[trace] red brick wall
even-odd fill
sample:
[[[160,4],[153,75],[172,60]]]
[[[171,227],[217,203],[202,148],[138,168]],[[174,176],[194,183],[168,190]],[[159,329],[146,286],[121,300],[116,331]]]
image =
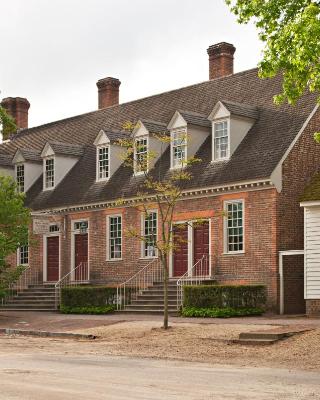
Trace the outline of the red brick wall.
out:
[[[300,207],[299,199],[308,183],[315,173],[320,172],[320,146],[314,141],[313,134],[319,130],[320,122],[320,113],[318,110],[310,121],[305,130],[293,147],[283,164],[283,185],[282,190],[278,197],[278,236],[279,250],[300,250],[304,248],[304,229],[303,208]],[[303,285],[297,283],[303,279],[301,272],[303,268],[303,257],[289,256],[285,262],[285,273],[290,270],[290,278],[286,277],[284,282],[285,288],[285,309],[289,310],[293,313],[299,312],[305,308],[305,303],[303,299]]]
[[[216,279],[222,283],[264,283],[268,286],[269,306],[275,310],[277,302],[277,285],[276,220],[277,193],[274,188],[261,190],[194,199],[190,199],[179,202],[177,206],[175,220],[181,220],[211,217],[211,242],[212,268]],[[141,227],[141,213],[137,208],[131,207],[70,214],[66,216],[66,231],[62,232],[61,267],[61,277],[69,272],[71,267],[71,233],[72,222],[83,219],[89,219],[89,254],[90,276],[92,281],[114,284],[122,282],[130,277],[151,260],[141,259],[141,243],[137,238],[129,237],[126,233],[127,227],[134,227],[138,232]],[[232,199],[243,199],[245,216],[245,253],[237,255],[224,254],[223,240],[224,232],[223,223],[225,218],[222,214],[223,202]],[[106,215],[123,213],[123,261],[106,261]],[[42,271],[43,242],[41,237],[37,237],[37,243],[30,251],[32,265]]]

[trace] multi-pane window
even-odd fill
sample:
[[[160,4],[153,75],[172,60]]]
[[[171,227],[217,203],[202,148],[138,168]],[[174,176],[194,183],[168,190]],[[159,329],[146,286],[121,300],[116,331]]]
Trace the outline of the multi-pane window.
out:
[[[98,147],[97,152],[98,150],[98,180],[104,180],[109,178],[109,146],[105,146],[101,147]]]
[[[109,219],[109,259],[112,260],[117,259],[121,259],[122,255],[122,223],[121,216],[110,216]]]
[[[157,253],[155,245],[157,241],[157,213],[155,212],[149,212],[144,216],[143,235],[144,239],[143,244],[143,257],[154,257],[158,254]]]
[[[180,131],[178,132],[173,132],[172,137],[172,167],[174,168],[183,166],[186,159],[187,142],[186,131]]]
[[[18,252],[18,264],[21,265],[28,265],[29,263],[29,249],[28,245],[24,245],[24,246],[19,247]]]
[[[60,226],[55,224],[51,225],[49,227],[49,233],[61,232],[60,231]]]
[[[241,201],[226,202],[226,248],[227,252],[240,252],[244,250],[244,237],[243,230],[244,226],[243,215],[243,202]]]
[[[228,157],[228,144],[229,140],[228,135],[228,122],[226,121],[223,121],[219,122],[215,122],[214,125],[214,160],[217,160],[224,159]]]
[[[54,186],[54,159],[52,158],[50,158],[45,160],[45,188],[48,189],[53,188]]]
[[[16,166],[16,180],[18,188],[18,189],[20,192],[24,192],[25,171],[24,164],[20,164]]]
[[[148,168],[148,139],[146,138],[140,138],[135,140],[135,171],[136,173],[143,172],[147,172]]]

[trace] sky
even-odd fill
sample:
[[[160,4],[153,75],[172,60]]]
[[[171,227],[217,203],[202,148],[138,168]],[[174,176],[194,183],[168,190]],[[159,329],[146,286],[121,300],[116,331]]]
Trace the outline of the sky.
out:
[[[255,67],[261,57],[262,45],[259,41],[256,29],[253,25],[239,25],[223,0],[26,0],[0,0],[0,30],[1,44],[0,67],[0,99],[11,96],[26,97],[31,104],[29,111],[29,126],[35,126],[95,110],[98,102],[96,83],[98,79],[110,76],[120,79],[120,103],[208,80],[208,57],[206,51],[209,45],[224,41],[232,43],[236,48],[234,67],[237,72]]]

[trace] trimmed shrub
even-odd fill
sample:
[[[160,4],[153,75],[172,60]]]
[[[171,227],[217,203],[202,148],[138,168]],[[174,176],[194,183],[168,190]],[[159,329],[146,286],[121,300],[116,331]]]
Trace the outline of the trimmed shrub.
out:
[[[60,309],[78,308],[99,307],[112,306],[116,305],[116,295],[117,291],[116,288],[105,287],[101,286],[79,286],[75,287],[62,288],[61,292],[61,304]]]
[[[116,306],[112,305],[101,306],[97,307],[97,306],[77,307],[72,307],[61,305],[60,307],[60,311],[65,314],[107,314],[113,312],[116,308]]]
[[[237,309],[229,307],[221,308],[206,308],[188,307],[184,307],[181,312],[182,317],[193,317],[216,318],[226,318],[244,316],[252,316],[259,315],[263,314],[264,310],[263,308],[241,308]]]
[[[228,308],[236,309],[257,308],[264,308],[266,301],[266,287],[263,285],[211,285],[189,286],[183,286],[184,294],[184,302],[183,307],[208,308],[215,308],[219,309]]]

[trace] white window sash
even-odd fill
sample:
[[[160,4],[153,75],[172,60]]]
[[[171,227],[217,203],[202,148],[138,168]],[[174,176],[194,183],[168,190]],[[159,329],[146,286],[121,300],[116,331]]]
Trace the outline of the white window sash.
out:
[[[243,254],[245,251],[245,203],[243,199],[239,199],[241,200],[229,200],[224,202],[224,210],[226,214],[226,217],[224,217],[224,253],[227,254]],[[242,218],[241,217],[242,223],[242,225],[240,226],[229,227],[228,224],[229,220],[228,215],[228,205],[232,205],[230,204],[242,204],[242,214],[241,212]],[[242,235],[238,234],[239,235],[229,235],[229,231],[231,231],[231,229],[242,229]],[[231,244],[235,245],[241,243],[242,243],[242,249],[234,250],[230,250],[229,245]],[[230,243],[229,240],[231,236],[234,237],[239,237],[237,242]],[[239,241],[240,236],[241,238],[242,236],[242,242]]]
[[[96,158],[96,180],[99,181],[104,181],[109,179],[110,175],[110,146],[108,145],[102,145],[97,147]],[[103,161],[105,160],[100,160],[100,150],[102,150],[105,149],[107,150],[107,155],[106,159],[107,163],[107,173],[105,173],[105,176],[100,176],[101,174],[101,172],[106,172],[101,169],[100,171],[100,166],[103,165]]]
[[[141,243],[141,258],[157,258],[158,256],[158,251],[155,245],[148,246],[146,239],[148,237],[156,243],[158,239],[158,214],[157,210],[148,210],[147,214],[155,214],[155,229],[156,231],[154,235],[150,234],[151,233],[146,233],[146,214],[144,213],[142,214],[141,219],[141,234],[144,239]],[[152,225],[148,227],[152,230]]]
[[[229,120],[224,119],[224,120],[215,121],[213,124],[212,141],[213,155],[212,153],[213,161],[218,161],[225,160],[230,158],[230,127]],[[223,138],[228,140],[227,141],[226,155],[222,157],[221,154],[221,147],[220,149],[220,153],[216,155],[217,151],[217,141],[221,142]],[[225,135],[216,137],[216,126],[219,124],[223,124],[225,123],[226,125],[226,133]]]
[[[113,214],[108,216],[107,217],[107,236],[106,234],[107,240],[107,261],[117,261],[122,260],[123,250],[123,240],[122,236],[123,226],[123,222],[122,215],[120,214]],[[120,217],[120,234],[113,238],[111,236],[111,220],[116,218],[119,219]],[[120,257],[112,257],[112,240],[114,240],[115,246],[120,246],[118,253],[120,252]],[[118,229],[118,223],[117,221],[116,231],[119,232]],[[118,245],[117,242],[117,238],[118,240]]]

